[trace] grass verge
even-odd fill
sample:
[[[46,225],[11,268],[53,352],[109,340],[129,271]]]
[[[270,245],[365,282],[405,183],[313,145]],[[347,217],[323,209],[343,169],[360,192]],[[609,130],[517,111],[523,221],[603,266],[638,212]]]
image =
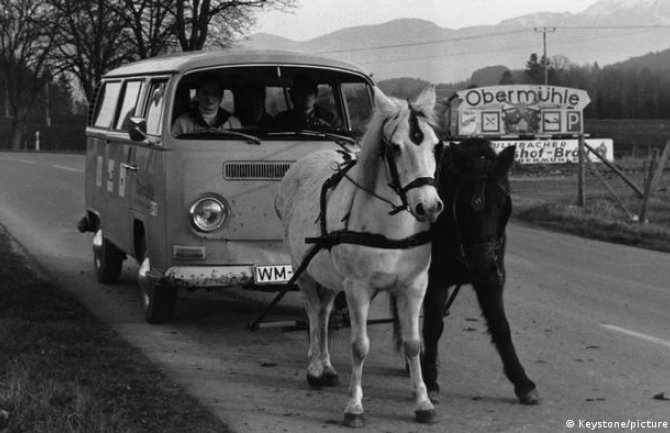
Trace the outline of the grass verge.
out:
[[[31,269],[25,259],[14,251],[7,233],[0,226],[0,433],[29,432],[71,433],[153,433],[160,432],[189,433],[224,432],[229,431],[213,415],[175,385],[143,355],[123,340],[109,327],[97,321],[87,309],[63,291],[51,285]]]
[[[513,218],[556,231],[569,233],[588,238],[666,252],[670,252],[670,176],[666,173],[648,204],[645,222],[634,222],[599,181],[588,173],[585,183],[585,206],[576,206],[577,186],[576,167],[566,165],[565,167],[533,168],[522,168],[518,173],[524,179],[512,180],[514,210]],[[619,198],[630,213],[637,216],[641,208],[641,199],[632,193],[631,189],[611,173],[602,171],[608,183],[616,192]],[[638,161],[619,161],[619,166],[637,185],[642,185],[642,163]]]

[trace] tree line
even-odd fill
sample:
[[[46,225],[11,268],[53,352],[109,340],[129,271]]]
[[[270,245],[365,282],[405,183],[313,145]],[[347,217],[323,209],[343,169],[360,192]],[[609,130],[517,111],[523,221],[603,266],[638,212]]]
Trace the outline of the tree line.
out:
[[[246,33],[254,23],[256,14],[266,10],[289,10],[295,6],[295,0],[0,0],[0,100],[4,101],[0,114],[11,124],[9,146],[17,150],[21,145],[27,120],[37,106],[51,107],[49,100],[69,89],[67,82],[74,79],[82,89],[84,99],[89,100],[100,77],[106,72],[127,62],[173,52],[198,50],[209,47],[228,47],[235,38]],[[64,103],[74,104],[72,100],[65,99]],[[47,104],[35,104],[38,100]]]
[[[554,56],[548,62],[547,77],[549,85],[577,88],[587,90],[592,102],[585,108],[585,117],[595,119],[670,119],[670,50],[658,53],[653,53],[621,63],[602,67],[595,63],[591,65],[580,66],[573,63],[565,56]],[[491,66],[475,71],[470,79],[455,83],[442,83],[437,85],[438,95],[443,99],[447,99],[456,91],[475,86],[483,86],[511,84],[544,84],[544,59],[533,53],[522,69],[511,70],[503,66]],[[430,83],[424,80],[413,78],[395,78],[382,81],[378,84],[388,94],[402,98],[411,98]]]
[[[573,65],[565,56],[558,56],[551,59],[548,69],[548,83],[552,85],[579,88],[587,91],[592,101],[585,110],[585,116],[589,118],[602,119],[658,119],[670,117],[670,51],[648,55],[650,60],[667,58],[667,62],[662,62],[655,69],[636,61],[632,66],[627,62],[601,67],[596,63],[586,66]],[[530,83],[544,83],[544,67],[536,54],[531,54],[523,73]],[[501,81],[511,77],[502,75]]]

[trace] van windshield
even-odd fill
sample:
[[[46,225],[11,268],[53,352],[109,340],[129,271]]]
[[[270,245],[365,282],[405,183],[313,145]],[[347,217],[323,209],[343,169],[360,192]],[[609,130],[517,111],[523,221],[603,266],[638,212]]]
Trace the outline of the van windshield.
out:
[[[261,66],[228,67],[195,72],[185,75],[178,84],[175,94],[172,113],[172,136],[184,139],[239,139],[239,134],[221,134],[213,131],[222,130],[235,131],[263,139],[284,138],[289,135],[298,139],[332,139],[333,135],[358,138],[364,132],[366,124],[372,113],[372,90],[369,82],[364,76],[344,71],[312,67],[282,66]]]

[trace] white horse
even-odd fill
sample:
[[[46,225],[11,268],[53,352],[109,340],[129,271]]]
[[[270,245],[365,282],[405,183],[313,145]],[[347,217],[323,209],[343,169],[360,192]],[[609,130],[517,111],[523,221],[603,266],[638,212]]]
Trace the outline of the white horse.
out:
[[[353,427],[363,426],[362,385],[362,369],[364,360],[369,351],[369,340],[366,326],[371,299],[381,290],[397,295],[401,321],[404,353],[408,361],[411,383],[415,398],[415,417],[418,422],[435,423],[435,412],[423,381],[419,359],[420,346],[419,315],[427,284],[427,272],[432,251],[426,235],[430,224],[436,219],[443,207],[433,183],[436,165],[434,152],[439,141],[432,127],[435,92],[433,87],[428,87],[412,102],[388,98],[379,89],[375,89],[375,109],[361,142],[361,148],[356,163],[324,197],[325,213],[320,206],[322,185],[333,174],[334,168],[343,162],[342,155],[335,151],[323,151],[312,153],[296,162],[288,171],[282,181],[276,205],[284,227],[284,239],[290,251],[295,269],[314,246],[306,243],[306,239],[322,236],[324,229],[329,233],[345,231],[347,237],[320,248],[297,282],[304,296],[309,323],[310,340],[308,354],[307,380],[312,387],[337,386],[338,376],[331,363],[328,348],[328,321],[336,293],[345,290],[351,325],[352,371],[349,392],[351,396],[345,409],[344,424]]]

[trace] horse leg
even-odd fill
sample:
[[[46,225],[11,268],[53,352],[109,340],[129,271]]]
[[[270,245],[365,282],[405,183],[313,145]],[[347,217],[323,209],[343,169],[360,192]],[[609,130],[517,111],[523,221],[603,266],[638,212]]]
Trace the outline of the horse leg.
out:
[[[422,333],[423,337],[423,350],[421,354],[421,367],[423,376],[428,392],[430,398],[433,403],[437,402],[440,389],[437,379],[438,373],[437,369],[438,349],[438,343],[444,329],[443,310],[448,297],[449,291],[444,285],[430,281],[423,304],[424,317]]]
[[[519,360],[512,341],[509,324],[504,310],[503,299],[503,284],[474,284],[476,294],[494,344],[502,360],[505,374],[514,386],[515,392],[520,402],[528,405],[539,404],[541,400],[535,384],[526,374],[524,369]]]
[[[369,351],[370,344],[367,332],[367,321],[370,304],[371,296],[367,288],[345,282],[346,299],[349,311],[351,330],[352,370],[349,388],[349,394],[350,398],[345,409],[344,419],[343,424],[349,427],[363,427],[364,425],[362,400],[363,396],[362,385],[362,372],[364,361]]]
[[[436,422],[437,419],[434,407],[429,398],[426,386],[423,380],[420,359],[420,348],[421,344],[419,326],[419,319],[422,303],[424,296],[424,291],[411,286],[410,288],[397,294],[398,300],[398,311],[402,329],[403,347],[410,374],[410,380],[415,398],[415,418],[418,422],[430,424]]]
[[[335,296],[335,292],[321,286],[308,276],[303,276],[300,282],[300,287],[304,295],[305,307],[309,323],[309,339],[307,381],[312,388],[318,389],[324,386],[335,386],[339,384],[338,374],[331,364],[328,345],[328,322]]]

